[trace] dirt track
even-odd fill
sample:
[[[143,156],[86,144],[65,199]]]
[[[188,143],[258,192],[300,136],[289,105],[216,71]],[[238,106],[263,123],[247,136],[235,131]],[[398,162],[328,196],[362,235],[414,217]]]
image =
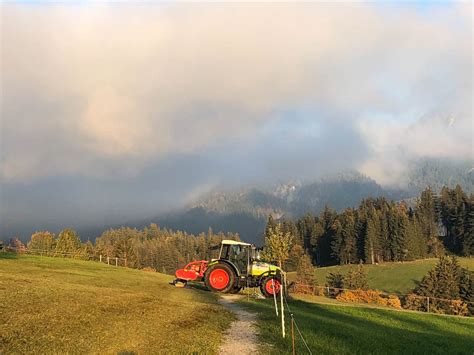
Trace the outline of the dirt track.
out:
[[[242,296],[236,295],[223,295],[219,301],[222,305],[232,312],[237,316],[237,320],[231,323],[230,328],[225,333],[224,343],[219,347],[219,354],[237,354],[241,355],[248,354],[257,354],[257,338],[256,315],[245,310],[234,302]]]

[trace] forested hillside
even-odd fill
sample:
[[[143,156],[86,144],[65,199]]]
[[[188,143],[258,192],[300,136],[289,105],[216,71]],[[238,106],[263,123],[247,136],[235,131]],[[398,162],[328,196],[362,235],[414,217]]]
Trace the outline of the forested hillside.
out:
[[[317,180],[301,181],[296,180],[277,184],[244,188],[234,191],[217,191],[202,197],[182,212],[159,216],[152,220],[169,228],[185,230],[191,233],[200,233],[210,227],[217,231],[223,230],[238,233],[245,240],[261,244],[267,216],[271,214],[276,218],[301,218],[308,213],[317,214],[321,213],[327,205],[340,212],[347,208],[355,208],[366,198],[384,197],[388,200],[406,201],[408,206],[416,205],[416,199],[425,188],[429,186],[438,193],[444,185],[452,189],[459,184],[467,194],[474,193],[474,172],[470,161],[450,161],[439,159],[424,159],[414,162],[397,187],[382,186],[374,180],[357,172],[349,172],[325,176]],[[137,225],[147,225],[151,220],[147,220]]]
[[[459,185],[452,189],[444,187],[438,196],[431,188],[425,189],[417,199],[414,207],[408,207],[406,203],[390,201],[383,197],[364,199],[357,208],[348,208],[339,213],[328,205],[319,215],[308,214],[302,218],[294,220],[289,219],[276,221],[270,215],[266,229],[266,237],[274,231],[276,225],[280,223],[283,233],[293,236],[293,244],[303,248],[312,258],[317,265],[345,264],[357,263],[361,261],[372,264],[387,261],[403,261],[443,255],[447,253],[466,256],[474,255],[474,220],[473,195],[468,196]]]

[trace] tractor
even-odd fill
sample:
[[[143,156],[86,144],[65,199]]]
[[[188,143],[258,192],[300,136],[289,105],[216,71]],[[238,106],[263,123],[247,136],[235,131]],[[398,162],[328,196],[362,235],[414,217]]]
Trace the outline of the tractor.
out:
[[[261,262],[259,252],[253,245],[232,240],[222,240],[219,249],[219,257],[210,261],[204,260],[194,261],[189,263],[183,268],[176,271],[176,278],[173,282],[174,286],[183,287],[189,281],[200,281],[204,283],[208,289],[214,292],[227,293],[238,293],[242,288],[259,287],[263,295],[267,297],[272,297],[279,294],[281,288],[282,276],[283,271],[277,266],[267,263]]]

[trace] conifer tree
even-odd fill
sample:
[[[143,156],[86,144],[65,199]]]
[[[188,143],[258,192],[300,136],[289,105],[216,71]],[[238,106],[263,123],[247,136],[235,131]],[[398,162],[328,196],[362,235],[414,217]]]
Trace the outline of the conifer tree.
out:
[[[342,214],[337,217],[333,225],[334,235],[333,241],[331,245],[333,256],[337,259],[340,264],[349,264],[357,261],[355,218],[352,209],[346,209]]]
[[[419,285],[415,288],[414,293],[420,295],[442,299],[439,301],[433,300],[430,307],[433,312],[450,313],[450,302],[442,301],[443,300],[461,300],[461,283],[464,271],[459,265],[458,260],[454,257],[441,257],[436,265],[421,281]],[[463,290],[465,297],[470,297],[467,292]],[[467,282],[464,280],[464,286]]]
[[[362,264],[360,264],[356,267],[351,267],[348,272],[344,277],[344,288],[349,289],[353,289],[353,290],[357,289],[368,290],[368,284],[367,275],[364,269]]]
[[[297,282],[302,284],[311,285],[315,285],[316,281],[314,273],[314,268],[311,262],[311,258],[307,254],[303,254],[299,259],[298,261],[296,273],[297,273]]]
[[[464,227],[463,250],[462,251],[463,255],[470,256],[474,255],[474,197],[472,194],[467,201],[466,206],[466,212],[464,222],[465,226]]]

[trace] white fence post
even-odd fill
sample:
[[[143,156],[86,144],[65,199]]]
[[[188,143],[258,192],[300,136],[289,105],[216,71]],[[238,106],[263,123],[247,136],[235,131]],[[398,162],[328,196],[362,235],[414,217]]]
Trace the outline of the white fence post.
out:
[[[282,337],[285,338],[285,332],[284,313],[284,305],[283,301],[284,285],[285,282],[283,277],[283,273],[282,272],[281,283],[280,292],[281,308],[280,306],[281,314],[282,333]]]

